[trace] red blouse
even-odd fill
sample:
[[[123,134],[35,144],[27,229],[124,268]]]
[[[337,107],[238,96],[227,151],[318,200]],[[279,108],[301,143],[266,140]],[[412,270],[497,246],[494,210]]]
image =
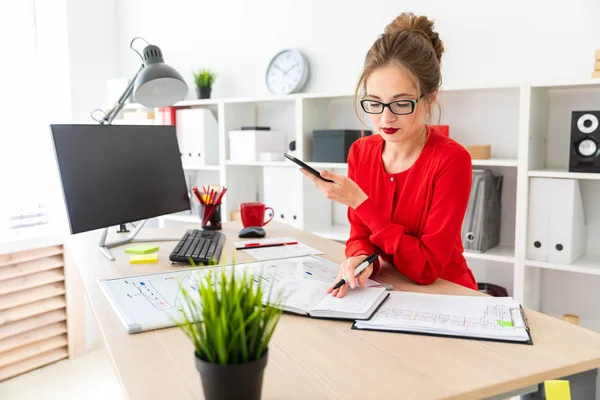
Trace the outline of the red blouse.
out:
[[[410,168],[400,173],[390,174],[385,171],[382,156],[384,140],[377,134],[359,139],[351,147],[348,157],[348,176],[359,185],[369,198],[354,210],[349,206],[348,215],[351,228],[345,251],[346,257],[376,253],[408,278],[420,284],[429,284],[440,278],[477,290],[476,281],[464,258],[461,237],[461,229],[468,204],[472,178],[472,166],[471,157],[464,147],[451,139],[436,133],[428,125],[428,138],[420,156]],[[374,266],[374,275],[379,271],[379,261]]]

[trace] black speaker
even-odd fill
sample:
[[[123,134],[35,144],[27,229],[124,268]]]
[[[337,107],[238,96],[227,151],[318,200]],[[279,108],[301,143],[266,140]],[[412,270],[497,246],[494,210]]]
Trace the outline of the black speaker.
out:
[[[573,111],[571,125],[571,140],[569,166],[569,172],[581,172],[600,173],[600,111]]]

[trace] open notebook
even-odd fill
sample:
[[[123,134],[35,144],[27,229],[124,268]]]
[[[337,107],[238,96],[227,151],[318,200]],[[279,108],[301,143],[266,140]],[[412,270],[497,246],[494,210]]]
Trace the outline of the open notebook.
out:
[[[289,279],[278,283],[273,288],[272,296],[276,294],[282,294],[282,302],[281,307],[284,311],[316,317],[360,320],[370,318],[375,311],[390,293],[383,287],[357,287],[353,289],[348,289],[344,297],[338,298],[326,293],[331,283],[314,280],[295,280]],[[265,303],[268,297],[265,293]]]
[[[359,329],[375,330],[447,336],[528,344],[533,344],[527,323],[521,305],[511,297],[468,296],[440,295],[394,291],[390,293],[390,297],[382,307],[367,321],[356,321],[352,328]]]

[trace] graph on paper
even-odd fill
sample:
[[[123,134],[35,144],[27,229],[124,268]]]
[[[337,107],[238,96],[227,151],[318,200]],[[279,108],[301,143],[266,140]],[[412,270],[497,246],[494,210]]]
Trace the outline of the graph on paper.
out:
[[[410,309],[383,307],[377,314],[377,318],[397,319],[407,321],[412,321],[421,322],[433,325],[463,327],[467,329],[481,328],[506,330],[513,329],[512,322],[511,310],[508,306],[498,305],[490,305],[486,306],[481,317],[468,317],[437,312],[412,310]]]
[[[390,297],[374,315],[369,321],[356,321],[355,328],[364,329],[418,333],[450,336],[480,338],[511,341],[527,343],[532,342],[518,302],[510,297],[472,296],[458,296],[403,292],[392,292]]]

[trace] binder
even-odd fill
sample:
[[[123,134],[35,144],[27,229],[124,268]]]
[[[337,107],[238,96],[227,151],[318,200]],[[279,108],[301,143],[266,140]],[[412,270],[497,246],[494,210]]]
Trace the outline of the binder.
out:
[[[527,253],[527,259],[564,264],[571,264],[586,253],[587,241],[587,232],[580,189],[579,181],[575,179],[530,178],[529,211]]]
[[[272,207],[275,213],[274,220],[280,222],[285,223],[299,229],[303,229],[302,198],[302,179],[306,178],[294,168],[284,167],[263,167],[263,183],[264,201],[265,205]],[[282,182],[285,182],[285,188],[282,188]]]
[[[387,301],[367,320],[354,322],[352,329],[372,330],[408,334],[414,334],[462,339],[489,341],[533,345],[533,341],[528,321],[522,306],[511,297],[493,297],[441,295],[421,293],[401,292],[391,292]]]
[[[527,241],[527,258],[533,260],[544,261],[548,261],[548,249],[550,241],[550,232],[548,224],[550,220],[551,210],[551,200],[548,195],[550,190],[549,179],[541,178],[531,178],[529,190],[529,213]]]
[[[494,175],[490,169],[474,169],[472,175],[472,188],[466,214],[462,226],[462,238],[464,250],[474,252],[484,252],[500,244],[501,206],[501,200],[503,177]]]
[[[178,142],[182,159],[183,168],[193,168],[197,166],[212,165],[218,165],[219,161],[218,152],[218,124],[216,119],[209,109],[178,109],[176,113],[176,130]]]

